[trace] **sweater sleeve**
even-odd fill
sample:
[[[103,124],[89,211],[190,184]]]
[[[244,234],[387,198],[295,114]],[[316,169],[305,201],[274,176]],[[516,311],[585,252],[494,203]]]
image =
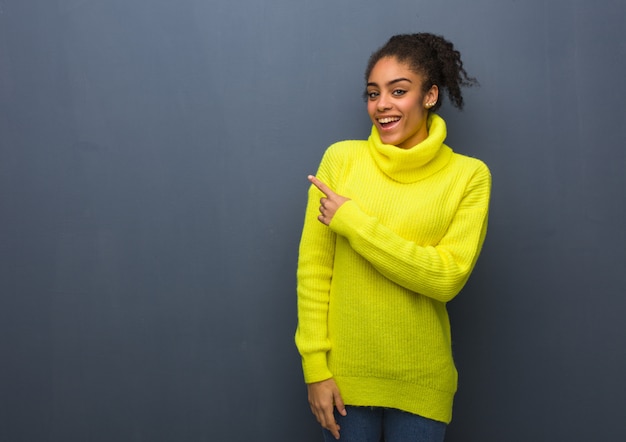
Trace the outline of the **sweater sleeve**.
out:
[[[333,377],[327,366],[327,353],[330,349],[327,320],[336,241],[336,234],[318,220],[320,201],[323,195],[315,186],[310,186],[308,193],[308,200],[299,251],[297,275],[298,313],[298,324],[295,337],[296,345],[301,356],[305,383],[317,382]],[[316,176],[326,183],[333,183],[338,163],[328,151],[323,158]]]
[[[436,245],[422,246],[403,238],[361,210],[354,201],[345,202],[335,214],[330,226],[333,231],[347,238],[352,248],[367,260],[383,275],[394,282],[410,290],[442,302],[448,302],[458,294],[467,281],[476,262],[486,235],[491,184],[491,176],[487,167],[480,162],[481,166],[476,170],[468,184],[462,200],[445,234]]]

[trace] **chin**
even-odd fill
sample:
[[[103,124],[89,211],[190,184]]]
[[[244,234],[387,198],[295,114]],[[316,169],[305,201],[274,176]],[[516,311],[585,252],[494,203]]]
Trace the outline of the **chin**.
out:
[[[384,144],[396,146],[401,143],[402,143],[402,140],[398,140],[397,138],[387,137],[383,138],[382,136],[381,139],[381,140]]]

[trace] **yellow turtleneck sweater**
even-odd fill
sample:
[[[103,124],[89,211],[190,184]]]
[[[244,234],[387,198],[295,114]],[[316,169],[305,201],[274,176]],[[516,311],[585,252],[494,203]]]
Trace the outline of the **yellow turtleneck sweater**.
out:
[[[491,180],[488,168],[479,160],[457,154],[444,144],[446,129],[444,120],[435,114],[430,114],[428,139],[407,150],[382,143],[375,127],[367,141],[344,141],[328,147],[316,176],[337,193],[351,199],[339,208],[328,227],[317,220],[321,192],[311,185],[300,247],[298,269],[298,326],[295,339],[302,358],[305,381],[309,384],[334,377],[346,405],[391,407],[447,423],[451,420],[453,398],[457,385],[457,374],[452,357],[450,329],[446,305],[464,286],[477,260],[486,232]]]

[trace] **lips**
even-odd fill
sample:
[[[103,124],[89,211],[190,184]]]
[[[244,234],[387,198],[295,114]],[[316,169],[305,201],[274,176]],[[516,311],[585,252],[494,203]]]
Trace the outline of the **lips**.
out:
[[[400,121],[401,118],[397,116],[391,116],[389,117],[385,117],[377,118],[377,121],[381,127],[381,128],[385,129],[389,129],[393,128],[396,124],[396,123]]]

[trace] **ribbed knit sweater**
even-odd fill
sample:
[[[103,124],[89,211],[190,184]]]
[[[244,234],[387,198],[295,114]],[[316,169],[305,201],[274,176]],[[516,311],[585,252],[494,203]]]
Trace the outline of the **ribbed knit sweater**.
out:
[[[298,259],[298,326],[295,339],[301,356],[305,382],[310,383],[334,378],[346,405],[391,407],[447,423],[452,419],[452,402],[457,386],[457,372],[452,357],[450,327],[445,304],[457,295],[468,279],[477,259],[485,237],[492,177],[487,167],[479,160],[454,153],[445,143],[446,125],[441,117],[431,113],[428,120],[429,132],[427,139],[409,150],[383,144],[375,126],[368,140],[340,142],[328,147],[316,176],[337,193],[350,199],[337,210],[329,226],[318,221],[321,192],[313,185],[310,189]]]
[[[431,113],[428,120],[429,132],[427,139],[409,150],[383,144],[375,126],[368,140],[339,142],[327,148],[316,176],[337,193],[350,199],[337,210],[329,226],[318,221],[321,192],[311,185],[299,252],[298,272],[298,325],[295,340],[302,359],[305,382],[312,383],[334,377],[346,405],[391,407],[447,423],[451,420],[453,398],[457,387],[457,372],[452,358],[450,329],[446,303],[457,295],[468,279],[478,257],[486,232],[491,182],[489,170],[482,161],[455,153],[445,143],[446,125],[441,117]]]

